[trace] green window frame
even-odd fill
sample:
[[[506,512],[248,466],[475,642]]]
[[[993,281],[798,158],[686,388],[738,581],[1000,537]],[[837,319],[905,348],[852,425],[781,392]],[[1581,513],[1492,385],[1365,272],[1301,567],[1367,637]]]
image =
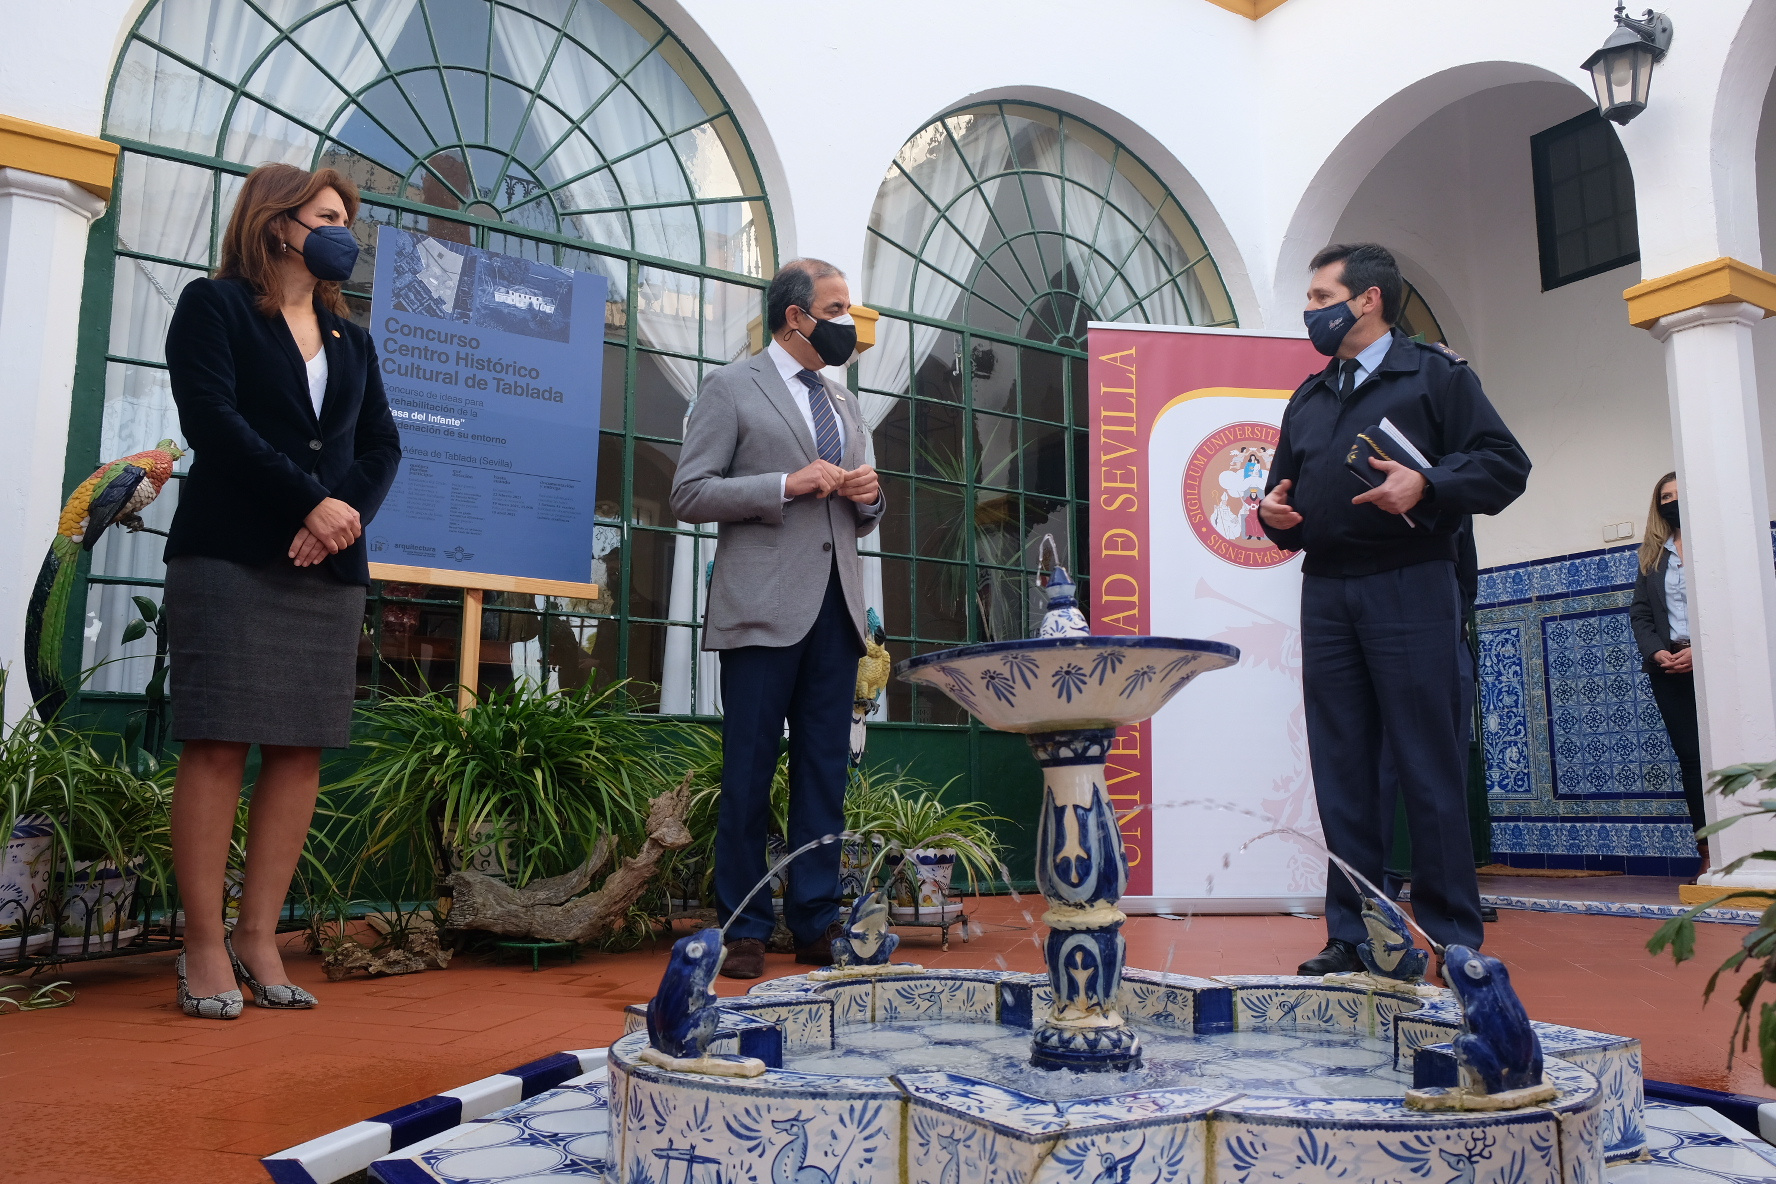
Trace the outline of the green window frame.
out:
[[[1073,545],[1085,535],[1088,439],[1085,343],[1088,321],[1237,326],[1237,317],[1217,266],[1190,216],[1152,169],[1107,132],[1056,108],[1025,102],[992,102],[952,110],[915,133],[897,154],[880,188],[867,233],[862,300],[882,312],[877,347],[859,361],[856,384],[874,430],[876,459],[893,510],[864,553],[880,560],[888,648],[896,660],[958,644],[1026,636],[1042,607],[1033,594],[1032,574],[1042,533],[1053,533],[1087,588],[1091,556]],[[891,722],[962,725],[971,721],[947,698],[895,681],[889,687],[887,717]]]
[[[526,675],[557,685],[630,677],[646,708],[707,715],[711,695],[698,654],[706,531],[680,527],[665,507],[686,408],[705,372],[747,354],[777,254],[768,198],[736,116],[682,42],[634,0],[319,0],[277,7],[257,0],[155,0],[130,32],[114,76],[104,135],[123,148],[114,200],[90,238],[67,468],[69,491],[102,460],[178,435],[160,345],[181,286],[213,269],[235,191],[252,166],[275,159],[309,168],[334,166],[359,184],[364,203],[353,230],[366,250],[346,291],[356,319],[368,323],[375,226],[385,223],[609,276],[593,578],[603,586],[598,602],[490,594],[483,630],[483,686]],[[83,694],[90,707],[141,696],[153,640],[121,645],[133,594],[160,599],[159,540],[110,532],[83,571],[87,614],[74,614],[64,651],[69,674],[104,662]],[[411,680],[438,687],[454,683],[460,590],[379,584],[372,587],[359,697]],[[181,474],[146,516],[160,530],[170,522]]]

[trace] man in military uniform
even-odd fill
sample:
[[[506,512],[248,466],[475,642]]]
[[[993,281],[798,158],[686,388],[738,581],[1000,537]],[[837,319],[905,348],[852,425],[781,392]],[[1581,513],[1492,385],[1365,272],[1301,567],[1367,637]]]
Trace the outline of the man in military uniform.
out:
[[[1468,515],[1499,513],[1523,492],[1531,464],[1463,359],[1440,345],[1417,344],[1395,329],[1405,286],[1392,253],[1374,243],[1329,246],[1314,257],[1305,318],[1313,345],[1334,360],[1295,391],[1287,408],[1260,515],[1268,535],[1281,548],[1304,551],[1301,619],[1304,696],[1311,766],[1327,847],[1378,885],[1392,822],[1392,794],[1383,790],[1383,753],[1397,771],[1411,838],[1413,903],[1417,920],[1438,943],[1479,947],[1484,937],[1465,801],[1467,761],[1461,660],[1464,599],[1457,579],[1458,535]],[[1355,946],[1365,938],[1358,893],[1337,868],[1328,867],[1326,948],[1298,968],[1304,976],[1359,970]],[[1347,463],[1360,432],[1379,441],[1381,455],[1363,461],[1380,480],[1371,489]],[[1370,431],[1386,421],[1395,437]],[[1401,438],[1428,463],[1411,460]]]

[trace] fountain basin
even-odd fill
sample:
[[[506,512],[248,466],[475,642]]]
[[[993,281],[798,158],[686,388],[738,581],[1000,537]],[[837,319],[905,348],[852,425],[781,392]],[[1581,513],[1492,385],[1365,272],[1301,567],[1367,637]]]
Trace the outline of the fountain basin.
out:
[[[1197,675],[1235,664],[1239,655],[1238,647],[1210,641],[1156,637],[1069,636],[984,643],[943,650],[902,661],[895,670],[902,679],[941,690],[992,729],[1025,734],[1111,728],[1148,719]]]
[[[861,1047],[899,1022],[984,1025],[989,1041],[1025,1036],[1051,1003],[1047,976],[991,971],[930,971],[855,980],[778,979],[728,1001],[715,1050],[758,1056],[773,1068],[754,1079],[715,1078],[658,1069],[637,1059],[647,1042],[638,1008],[610,1055],[613,1142],[610,1151],[617,1180],[667,1182],[659,1167],[692,1155],[724,1180],[761,1181],[817,1167],[835,1184],[889,1184],[977,1180],[1002,1184],[1129,1179],[1210,1184],[1221,1181],[1345,1178],[1418,1184],[1447,1176],[1568,1184],[1599,1183],[1605,1163],[1635,1159],[1645,1147],[1638,1041],[1537,1023],[1546,1054],[1545,1079],[1561,1091],[1552,1104],[1503,1113],[1427,1113],[1407,1109],[1397,1095],[1358,1097],[1186,1085],[1118,1091],[1123,1075],[1034,1074],[1062,1084],[1069,1095],[1057,1100],[959,1072],[813,1073],[778,1067],[816,1055],[881,1054]],[[1190,977],[1129,970],[1122,981],[1118,1008],[1134,1024],[1212,1043],[1230,1033],[1337,1034],[1392,1050],[1392,1067],[1424,1086],[1443,1083],[1452,1064],[1446,1043],[1460,1030],[1460,1010],[1450,995],[1430,998],[1279,976]]]

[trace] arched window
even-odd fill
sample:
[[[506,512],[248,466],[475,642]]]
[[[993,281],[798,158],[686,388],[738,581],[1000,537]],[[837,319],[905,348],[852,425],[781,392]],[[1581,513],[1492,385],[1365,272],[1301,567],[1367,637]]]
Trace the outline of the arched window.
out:
[[[861,288],[863,302],[883,311],[876,347],[859,364],[860,401],[875,430],[876,459],[896,511],[864,546],[879,548],[885,622],[896,658],[964,641],[1026,636],[1031,618],[1030,579],[1041,537],[1052,533],[1084,576],[1091,557],[1071,546],[1085,526],[1085,328],[1091,320],[1180,325],[1235,325],[1237,320],[1221,276],[1191,218],[1149,168],[1107,133],[1072,116],[1030,103],[990,103],[951,112],[913,135],[890,164],[871,213]],[[889,717],[920,722],[964,722],[952,704],[891,684]]]
[[[485,687],[525,677],[567,685],[625,677],[662,687],[665,711],[709,707],[694,670],[703,541],[673,521],[666,506],[685,410],[705,369],[743,356],[775,254],[768,203],[744,137],[717,89],[682,44],[643,7],[628,0],[155,0],[129,36],[114,81],[104,133],[125,148],[115,201],[94,237],[83,340],[109,341],[82,354],[72,429],[71,470],[179,435],[163,362],[164,331],[182,285],[213,268],[234,195],[250,168],[271,161],[338,168],[358,182],[366,202],[354,231],[366,250],[346,292],[359,318],[368,318],[375,226],[385,223],[609,277],[603,392],[595,554],[589,576],[603,587],[597,602],[490,594],[480,678]],[[386,584],[374,589],[360,670],[364,695],[401,681],[443,686],[454,681],[460,595],[455,589]],[[127,658],[100,671],[88,690],[132,693],[144,684],[152,639],[122,645],[132,594],[158,599],[160,541],[113,532],[95,549],[82,663]],[[177,489],[154,506],[151,525],[166,527]]]

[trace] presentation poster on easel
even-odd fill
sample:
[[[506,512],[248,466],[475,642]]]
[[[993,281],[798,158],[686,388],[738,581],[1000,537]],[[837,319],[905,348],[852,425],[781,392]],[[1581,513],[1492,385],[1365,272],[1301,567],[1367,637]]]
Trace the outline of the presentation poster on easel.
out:
[[[403,461],[391,491],[367,533],[371,562],[445,572],[585,583],[591,572],[607,278],[383,225],[378,229],[372,329],[385,388],[402,441]]]

